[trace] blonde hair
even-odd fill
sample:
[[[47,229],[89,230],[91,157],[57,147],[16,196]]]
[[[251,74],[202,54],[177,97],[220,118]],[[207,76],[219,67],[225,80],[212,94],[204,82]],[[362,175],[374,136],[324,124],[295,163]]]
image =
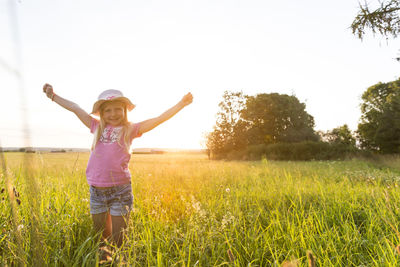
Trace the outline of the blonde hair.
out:
[[[123,104],[124,113],[124,117],[122,123],[122,129],[119,136],[118,137],[118,143],[121,147],[124,145],[126,152],[129,153],[130,145],[130,136],[132,131],[132,127],[130,127],[130,123],[127,119],[127,107],[125,103],[117,100],[114,102],[119,102],[122,106]],[[105,105],[104,104],[108,102],[104,102],[100,107],[100,118],[99,125],[95,131],[94,133],[94,137],[91,150],[93,151],[95,148],[106,126],[106,124],[102,116]],[[122,145],[120,141],[122,135],[124,144]]]

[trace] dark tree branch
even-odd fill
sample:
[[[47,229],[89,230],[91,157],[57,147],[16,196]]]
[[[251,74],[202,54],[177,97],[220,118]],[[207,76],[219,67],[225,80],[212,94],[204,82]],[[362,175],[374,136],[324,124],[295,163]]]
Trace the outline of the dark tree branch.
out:
[[[363,39],[366,29],[370,29],[373,34],[379,33],[387,38],[390,36],[396,38],[400,32],[400,18],[399,14],[400,8],[400,0],[385,0],[380,3],[380,7],[371,12],[366,2],[364,5],[360,4],[360,8],[359,12],[351,25],[352,33],[356,35],[358,38]]]

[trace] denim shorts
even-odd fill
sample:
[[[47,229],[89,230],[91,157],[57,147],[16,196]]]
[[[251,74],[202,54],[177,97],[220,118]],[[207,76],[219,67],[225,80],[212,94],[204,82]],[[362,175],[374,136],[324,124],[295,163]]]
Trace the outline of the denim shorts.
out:
[[[90,214],[98,214],[106,212],[110,212],[111,216],[121,216],[126,214],[132,209],[133,203],[133,197],[131,183],[128,184],[120,185],[108,188],[102,189],[90,186]]]

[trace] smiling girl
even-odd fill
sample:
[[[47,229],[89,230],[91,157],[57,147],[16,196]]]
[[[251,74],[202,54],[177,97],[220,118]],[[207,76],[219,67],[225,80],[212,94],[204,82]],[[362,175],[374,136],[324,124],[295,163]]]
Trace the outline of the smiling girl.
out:
[[[89,128],[94,137],[89,160],[86,171],[86,176],[90,189],[90,211],[96,231],[102,231],[103,240],[110,238],[119,248],[123,242],[123,232],[127,227],[130,213],[133,203],[133,198],[131,184],[131,175],[128,166],[131,155],[129,151],[133,139],[139,137],[169,119],[193,101],[191,93],[186,94],[178,103],[157,117],[137,123],[132,123],[127,120],[127,112],[132,110],[136,106],[118,90],[107,90],[101,93],[94,104],[91,114],[99,116],[99,120],[91,116],[76,104],[55,94],[52,86],[46,83],[43,87],[43,92],[53,101],[62,107],[74,113],[85,126]]]

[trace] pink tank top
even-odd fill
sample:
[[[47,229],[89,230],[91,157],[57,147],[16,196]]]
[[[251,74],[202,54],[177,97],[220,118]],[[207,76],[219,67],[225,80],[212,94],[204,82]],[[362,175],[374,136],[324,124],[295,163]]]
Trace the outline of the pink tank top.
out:
[[[108,187],[130,183],[131,177],[128,166],[131,154],[126,151],[122,136],[121,135],[122,127],[115,127],[107,125],[103,132],[93,151],[91,152],[86,171],[87,181],[89,185],[101,187]],[[132,128],[130,139],[130,144],[134,138],[142,136],[139,133],[139,123],[131,123],[130,126]],[[92,119],[90,127],[91,134],[92,132],[93,134],[99,125],[99,121]]]

